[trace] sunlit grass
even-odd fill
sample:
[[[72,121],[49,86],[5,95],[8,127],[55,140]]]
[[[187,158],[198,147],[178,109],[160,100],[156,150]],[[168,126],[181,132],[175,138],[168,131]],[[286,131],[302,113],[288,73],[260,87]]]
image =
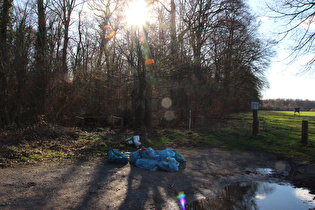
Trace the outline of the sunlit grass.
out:
[[[315,112],[305,111],[300,111],[300,113],[295,113],[295,115],[293,111],[273,111],[271,112],[277,113],[283,115],[291,115],[299,117],[315,117]],[[269,112],[267,111],[263,111],[263,113],[270,113],[270,110]]]
[[[235,121],[229,122],[227,127],[232,130],[227,132],[227,129],[218,129],[222,132],[232,134],[231,138],[221,138],[224,143],[230,148],[255,149],[276,153],[287,158],[299,159],[315,161],[315,113],[311,112],[302,112],[299,114],[294,115],[293,110],[292,112],[276,111],[258,111],[258,118],[264,118],[264,121],[260,121],[260,133],[256,136],[251,136],[252,122],[250,121],[244,122]],[[308,143],[306,146],[301,143],[302,121],[307,119],[309,126]],[[242,114],[241,117],[251,117],[251,113],[246,114]],[[241,125],[243,123],[243,129],[241,130],[237,129],[237,126]]]

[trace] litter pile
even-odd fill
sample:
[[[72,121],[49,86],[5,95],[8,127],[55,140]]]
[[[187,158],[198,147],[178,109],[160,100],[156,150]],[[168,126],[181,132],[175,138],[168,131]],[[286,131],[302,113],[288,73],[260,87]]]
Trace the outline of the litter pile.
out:
[[[153,150],[151,147],[145,148],[143,146],[135,152],[131,152],[129,162],[140,168],[152,171],[155,171],[159,169],[167,171],[178,171],[179,163],[186,162],[185,158],[181,154],[174,150],[167,148],[164,150]],[[125,154],[114,149],[110,148],[109,153],[108,161],[114,163],[121,163],[125,164],[128,163],[128,159]]]
[[[141,146],[140,138],[137,134],[136,136],[131,137],[125,140],[125,143],[128,145],[135,145],[137,149],[138,147],[139,149],[140,144]]]

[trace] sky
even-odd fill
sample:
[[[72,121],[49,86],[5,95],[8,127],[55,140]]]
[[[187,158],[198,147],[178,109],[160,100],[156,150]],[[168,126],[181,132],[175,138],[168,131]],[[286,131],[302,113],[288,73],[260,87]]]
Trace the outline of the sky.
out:
[[[287,59],[290,52],[288,49],[291,45],[292,41],[288,38],[281,42],[275,48],[277,55],[272,60],[271,66],[266,73],[266,76],[269,82],[269,88],[264,90],[262,93],[262,99],[275,99],[279,98],[286,99],[292,99],[315,100],[315,73],[310,73],[300,74],[303,70],[303,66],[301,65],[306,59],[301,57],[294,62],[290,63],[291,59]],[[259,20],[261,20],[261,26],[260,31],[264,36],[273,38],[276,36],[274,32],[278,29],[277,25],[282,23],[276,23],[270,18],[268,18],[268,12],[265,8],[265,1],[259,0],[248,0],[249,5],[253,11],[253,13],[257,15]],[[271,0],[265,0],[270,2]]]

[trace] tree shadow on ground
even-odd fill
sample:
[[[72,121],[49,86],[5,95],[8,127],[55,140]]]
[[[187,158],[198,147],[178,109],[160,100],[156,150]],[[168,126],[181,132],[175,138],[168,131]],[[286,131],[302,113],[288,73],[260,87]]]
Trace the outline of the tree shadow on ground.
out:
[[[52,167],[31,167],[25,167],[25,170],[19,169],[22,172],[6,182],[11,184],[1,184],[4,189],[4,193],[0,193],[0,197],[10,197],[6,203],[0,203],[0,206],[9,209],[34,209],[35,206],[38,209],[86,209],[96,205],[95,199],[105,191],[100,191],[108,182],[113,181],[109,178],[125,165],[106,164],[108,163],[104,160],[99,160],[95,162],[81,160],[70,164],[53,165]]]
[[[187,192],[192,188],[191,184],[188,180],[184,183],[177,183],[173,181],[180,175],[181,179],[185,179],[185,174],[182,172],[185,168],[185,164],[181,164],[181,168],[178,172],[154,171],[149,171],[135,167],[137,166],[130,165],[130,173],[128,177],[127,191],[126,196],[123,202],[118,209],[171,209],[179,209],[180,205],[177,198],[179,190],[183,190]]]
[[[106,200],[111,197],[112,197],[109,191],[119,191],[120,189],[117,184],[118,189],[114,189],[116,184],[112,185],[111,186],[111,182],[119,182],[125,175],[119,176],[121,175],[115,176],[120,173],[120,169],[124,167],[129,167],[124,164],[113,164],[104,162],[104,164],[99,164],[94,171],[92,176],[93,178],[87,183],[87,188],[84,195],[81,199],[81,203],[75,209],[94,209],[111,208],[110,203],[107,203]]]
[[[6,191],[4,197],[11,193],[17,193],[6,203],[0,203],[0,207],[6,207],[3,209],[30,209],[34,208],[41,209],[54,209],[58,208],[63,209],[181,209],[177,196],[179,191],[183,190],[186,195],[187,204],[203,197],[213,197],[219,188],[222,180],[232,176],[234,172],[231,171],[235,165],[229,163],[233,156],[230,157],[222,153],[216,153],[212,150],[183,150],[179,151],[187,160],[186,165],[181,163],[179,172],[154,171],[154,172],[138,168],[129,164],[125,165],[113,164],[108,163],[105,158],[99,160],[79,161],[70,164],[58,165],[52,165],[51,168],[42,166],[41,170],[37,167],[26,167],[26,171],[20,170],[22,175],[16,175],[16,178],[8,179],[2,186]],[[14,182],[17,182],[14,187],[9,185]],[[21,184],[21,190],[16,190]]]

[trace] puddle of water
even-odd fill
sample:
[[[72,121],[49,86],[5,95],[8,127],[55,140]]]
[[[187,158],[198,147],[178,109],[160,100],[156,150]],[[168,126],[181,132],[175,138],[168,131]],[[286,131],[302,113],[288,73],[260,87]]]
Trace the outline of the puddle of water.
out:
[[[271,175],[275,173],[275,170],[270,168],[257,168],[256,171],[257,173],[265,175]]]
[[[220,194],[217,199],[212,200],[206,199],[199,200],[192,203],[186,205],[186,209],[262,209],[260,210],[269,209],[284,209],[288,210],[292,209],[296,210],[303,209],[315,209],[315,194],[310,194],[309,190],[301,188],[295,188],[289,185],[280,185],[275,183],[257,182],[238,182],[226,187]]]

